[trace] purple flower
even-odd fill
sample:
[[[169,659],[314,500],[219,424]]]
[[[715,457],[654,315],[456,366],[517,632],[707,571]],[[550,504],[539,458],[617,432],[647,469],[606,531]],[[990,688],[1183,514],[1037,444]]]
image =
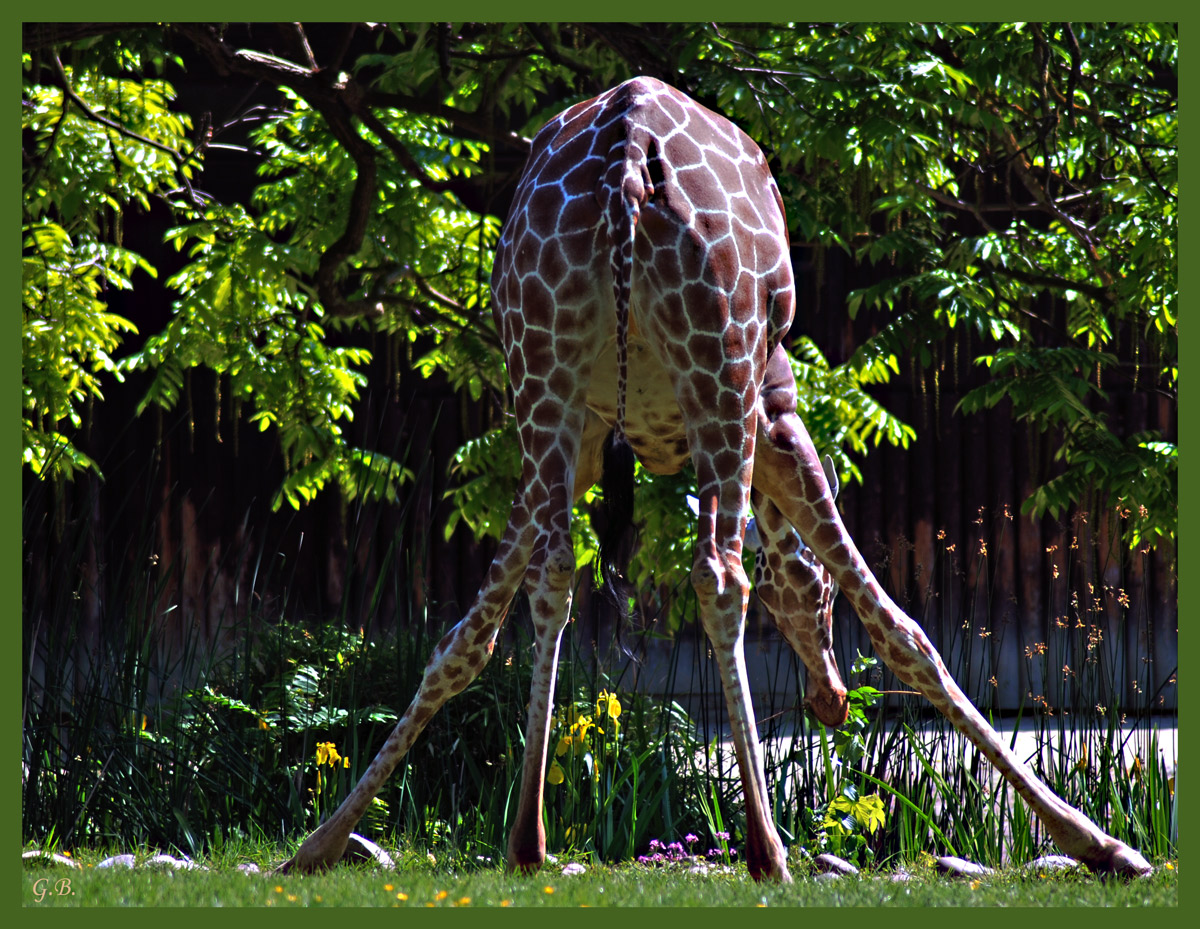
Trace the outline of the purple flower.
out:
[[[684,841],[691,845],[698,841],[698,837],[693,834],[689,833],[684,837]]]
[[[730,838],[730,834],[727,832],[722,831],[722,832],[715,832],[715,838],[719,840],[727,840]]]

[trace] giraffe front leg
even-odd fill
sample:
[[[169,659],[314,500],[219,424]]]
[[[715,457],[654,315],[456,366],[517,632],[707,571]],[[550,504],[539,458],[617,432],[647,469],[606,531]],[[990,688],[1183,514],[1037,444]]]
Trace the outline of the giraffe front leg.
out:
[[[344,854],[350,835],[372,800],[429,721],[446,701],[466,687],[485,666],[491,654],[504,609],[490,621],[479,614],[469,615],[445,636],[428,662],[421,686],[404,714],[351,793],[326,822],[308,837],[294,856],[279,868],[280,873],[312,873],[328,869],[338,863]]]
[[[1103,832],[1090,819],[1055,795],[1007,746],[953,680],[922,628],[895,605],[883,590],[847,532],[835,507],[809,435],[795,413],[794,381],[788,389],[791,371],[764,390],[755,468],[756,485],[773,500],[829,570],[866,627],[876,651],[899,678],[922,693],[993,763],[1041,820],[1061,850],[1099,872],[1135,877],[1151,873],[1151,865],[1135,850]]]
[[[754,491],[753,502],[760,548],[756,555],[755,588],[761,602],[793,649],[801,658],[807,669],[807,683],[804,704],[806,709],[826,726],[837,727],[847,720],[849,705],[846,688],[840,676],[833,650],[832,627],[832,608],[838,589],[831,575],[804,544],[780,511],[764,494]],[[831,459],[826,458],[824,464],[832,487],[837,487]]]

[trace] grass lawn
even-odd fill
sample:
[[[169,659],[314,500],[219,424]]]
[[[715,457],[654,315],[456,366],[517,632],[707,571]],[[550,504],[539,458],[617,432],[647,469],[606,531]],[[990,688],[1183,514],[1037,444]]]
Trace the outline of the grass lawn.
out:
[[[794,865],[795,884],[787,886],[753,883],[743,866],[716,868],[701,876],[682,869],[654,870],[635,865],[591,866],[582,874],[564,876],[561,862],[529,877],[512,876],[494,867],[463,869],[406,858],[394,873],[364,866],[345,866],[324,875],[279,877],[265,873],[248,875],[232,870],[237,860],[206,862],[214,871],[171,872],[162,870],[94,869],[99,858],[80,853],[81,870],[26,864],[21,901],[27,906],[405,906],[428,907],[497,906],[579,907],[584,906],[770,906],[1175,906],[1178,902],[1178,863],[1159,864],[1153,877],[1133,882],[1102,881],[1084,871],[1032,876],[1015,869],[974,881],[939,877],[930,866],[910,865],[911,879],[898,883],[885,875],[818,880]]]

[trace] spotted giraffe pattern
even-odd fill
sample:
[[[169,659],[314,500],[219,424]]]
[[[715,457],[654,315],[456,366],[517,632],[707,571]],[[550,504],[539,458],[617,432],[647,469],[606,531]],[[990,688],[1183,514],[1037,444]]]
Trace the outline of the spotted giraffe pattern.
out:
[[[748,529],[745,542],[756,549],[754,587],[760,601],[775,621],[785,639],[802,659],[809,672],[804,702],[805,708],[830,728],[842,725],[848,716],[847,692],[834,659],[832,634],[833,604],[838,591],[836,581],[770,499],[755,490],[751,495],[755,514],[753,543]],[[833,500],[837,496],[838,482],[832,459],[827,455],[821,463]]]
[[[559,641],[569,613],[575,563],[569,533],[570,505],[600,476],[601,447],[609,430],[628,441],[646,468],[672,474],[690,457],[698,474],[699,526],[692,581],[725,693],[746,802],[746,864],[754,877],[791,880],[772,819],[744,664],[743,633],[750,584],[740,562],[751,492],[755,495],[765,556],[768,607],[806,662],[828,705],[813,710],[837,715],[844,691],[831,654],[828,620],[833,580],[852,604],[878,652],[900,678],[926,695],[1013,783],[1063,850],[1099,870],[1141,875],[1150,871],[1147,861],[1055,796],[1005,745],[956,685],[923,631],[886,596],[846,531],[818,456],[798,415],[795,381],[778,341],[793,319],[794,289],[781,199],[760,150],[731,123],[657,80],[642,76],[570,108],[539,131],[500,240],[493,273],[493,309],[506,352],[523,459],[522,480],[500,548],[471,609],[434,650],[418,693],[350,796],[281,869],[311,871],[335,864],[370,800],[438,708],[482,670],[519,583],[528,590],[535,632],[535,652],[520,799],[506,858],[511,869],[534,870],[545,860],[542,796]],[[796,534],[824,566],[824,573],[803,560]]]

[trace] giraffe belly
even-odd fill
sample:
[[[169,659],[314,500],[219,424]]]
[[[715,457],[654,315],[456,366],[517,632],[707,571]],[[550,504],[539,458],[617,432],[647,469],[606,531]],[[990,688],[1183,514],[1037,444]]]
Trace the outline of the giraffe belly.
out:
[[[670,474],[678,472],[690,458],[686,434],[671,378],[647,342],[631,334],[628,346],[628,379],[626,401],[625,431],[630,444],[644,468],[653,473]],[[615,423],[617,403],[617,372],[615,338],[606,343],[596,360],[588,391],[587,404],[609,427]]]

